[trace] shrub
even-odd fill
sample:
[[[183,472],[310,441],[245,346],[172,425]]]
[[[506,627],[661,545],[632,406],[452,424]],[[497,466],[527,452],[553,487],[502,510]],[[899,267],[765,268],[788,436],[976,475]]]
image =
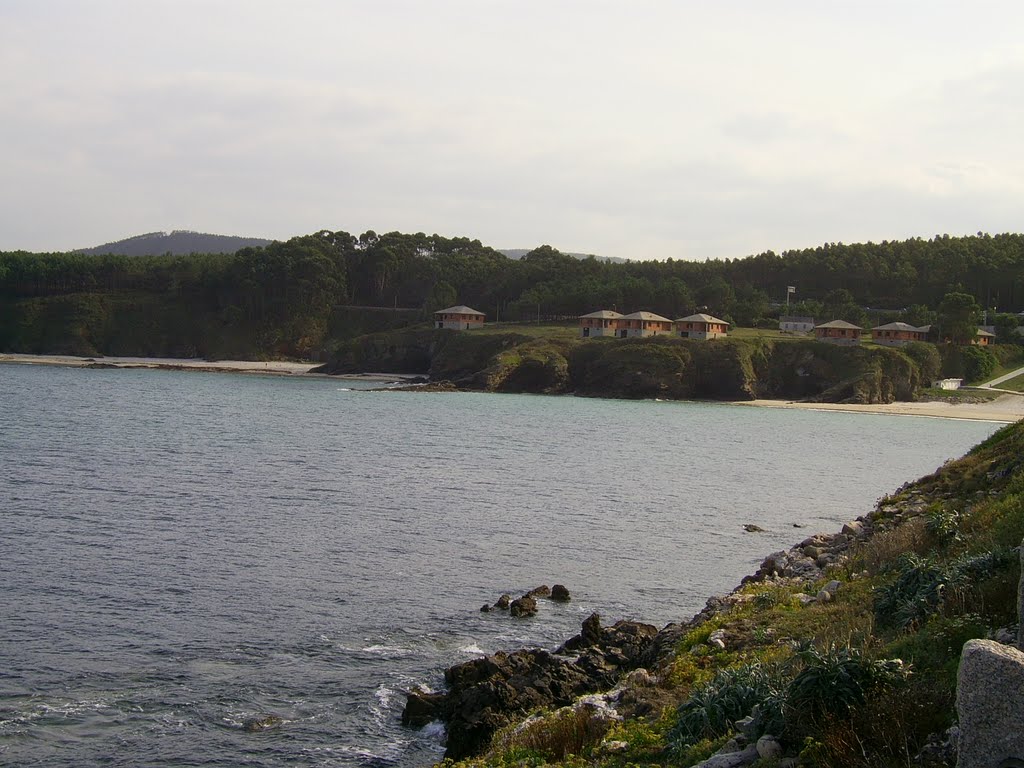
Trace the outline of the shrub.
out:
[[[913,360],[919,368],[924,386],[930,386],[932,381],[938,379],[941,371],[942,362],[938,351],[934,344],[923,342],[912,342],[903,348],[903,352]]]
[[[961,351],[964,378],[969,382],[981,381],[989,377],[999,364],[995,355],[987,349],[979,346],[965,346]]]
[[[694,690],[688,700],[679,706],[677,713],[677,722],[670,732],[668,738],[670,745],[678,752],[705,739],[714,739],[730,733],[733,722],[748,715],[756,705],[781,700],[782,684],[778,673],[756,662],[741,667],[721,670],[709,681]]]
[[[786,693],[785,709],[787,729],[801,731],[807,726],[819,723],[831,718],[841,717],[864,705],[868,695],[892,688],[909,674],[900,659],[870,660],[858,650],[849,646],[841,647],[832,645],[822,651],[809,647],[800,650],[797,655],[804,663],[804,667],[791,682]]]

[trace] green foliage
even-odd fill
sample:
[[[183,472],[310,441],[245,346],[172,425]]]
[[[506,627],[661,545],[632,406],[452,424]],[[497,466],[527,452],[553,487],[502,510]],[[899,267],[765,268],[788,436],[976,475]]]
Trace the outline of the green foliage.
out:
[[[691,692],[690,697],[677,709],[677,721],[667,737],[674,750],[683,750],[705,739],[713,739],[727,734],[732,728],[732,722],[749,714],[755,705],[764,705],[773,700],[779,700],[782,690],[782,683],[777,671],[755,662],[741,667],[721,670],[711,679]]]
[[[981,308],[973,295],[961,292],[950,292],[944,296],[938,308],[938,323],[942,338],[961,343],[965,343],[975,338],[978,325],[981,319]]]
[[[912,359],[919,369],[922,384],[928,386],[933,381],[940,378],[942,361],[939,353],[934,344],[923,342],[912,342],[901,349],[903,353]]]
[[[791,682],[786,692],[787,729],[801,729],[810,724],[823,722],[830,718],[841,716],[865,704],[869,695],[893,686],[906,679],[909,673],[899,659],[876,660],[865,657],[861,651],[855,648],[830,645],[824,651],[809,646],[798,652],[798,658],[804,663],[804,667]]]
[[[996,357],[989,349],[979,346],[966,346],[961,351],[963,366],[963,375],[967,382],[980,382],[989,378],[998,365]]]

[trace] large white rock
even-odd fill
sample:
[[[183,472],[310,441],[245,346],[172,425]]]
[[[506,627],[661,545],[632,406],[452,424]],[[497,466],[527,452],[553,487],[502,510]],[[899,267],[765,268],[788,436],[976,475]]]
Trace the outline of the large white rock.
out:
[[[1024,653],[1012,647],[988,640],[972,640],[965,643],[962,651],[957,684],[957,707],[960,729],[958,768],[1000,768],[1003,761],[1011,759],[1024,760]]]

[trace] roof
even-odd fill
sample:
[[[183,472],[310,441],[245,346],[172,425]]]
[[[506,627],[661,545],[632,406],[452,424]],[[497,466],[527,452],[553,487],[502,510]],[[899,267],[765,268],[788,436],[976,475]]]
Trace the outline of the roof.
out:
[[[464,305],[459,305],[436,311],[432,314],[470,314],[474,315],[485,316],[485,314],[469,307]]]
[[[860,327],[842,320],[834,320],[832,321],[815,326],[815,328],[838,329],[863,330]]]
[[[671,323],[672,321],[664,317],[648,311],[640,311],[621,316],[622,319],[634,319],[648,321],[658,321]]]
[[[920,327],[916,327],[904,322],[893,322],[872,328],[873,331],[878,330],[883,330],[900,331],[926,333],[927,331]]]
[[[781,322],[802,323],[814,325],[815,321],[814,317],[800,316],[780,316],[779,321]]]
[[[692,322],[713,323],[727,325],[731,325],[728,322],[705,313],[699,313],[677,319],[675,322]]]
[[[978,328],[977,332],[977,336],[988,337],[993,337],[993,338],[997,335],[981,328]]]
[[[609,319],[614,319],[623,318],[622,314],[612,310],[599,310],[594,312],[580,316],[580,319],[588,318]]]

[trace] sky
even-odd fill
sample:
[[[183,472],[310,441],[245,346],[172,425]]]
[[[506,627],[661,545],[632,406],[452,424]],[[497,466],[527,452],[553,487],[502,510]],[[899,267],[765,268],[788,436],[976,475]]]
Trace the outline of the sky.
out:
[[[531,248],[546,243],[562,250],[638,259],[733,258],[818,244],[1022,231],[1024,205],[1024,3],[919,1],[657,0],[431,0],[1,0],[0,5],[0,250],[51,251],[87,247],[148,232],[178,229],[280,239],[322,230],[423,232],[474,238],[497,248]]]

